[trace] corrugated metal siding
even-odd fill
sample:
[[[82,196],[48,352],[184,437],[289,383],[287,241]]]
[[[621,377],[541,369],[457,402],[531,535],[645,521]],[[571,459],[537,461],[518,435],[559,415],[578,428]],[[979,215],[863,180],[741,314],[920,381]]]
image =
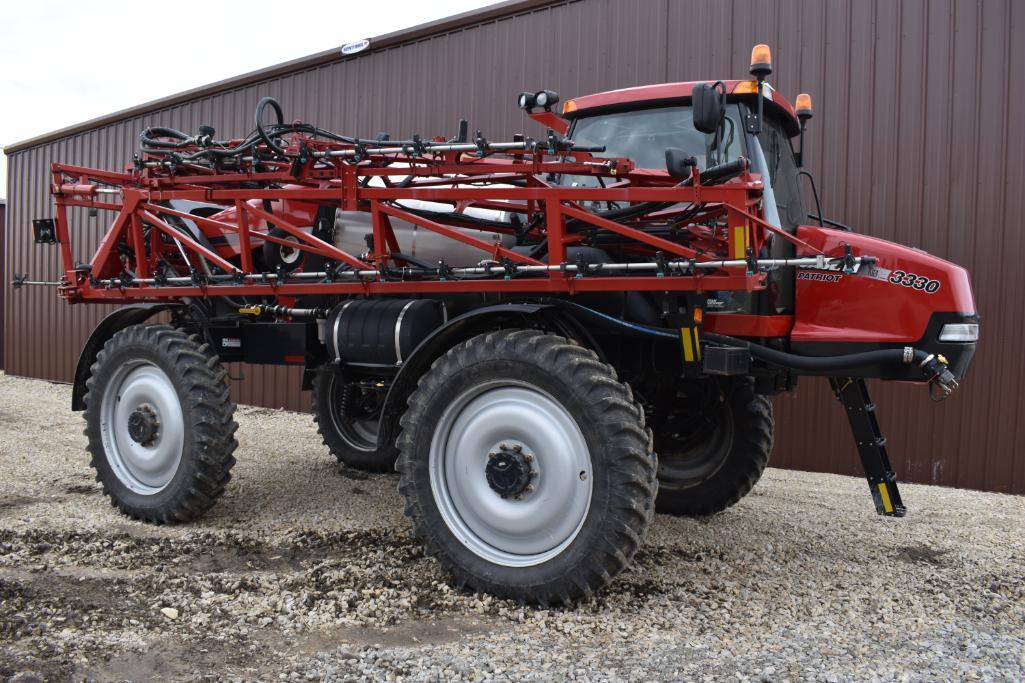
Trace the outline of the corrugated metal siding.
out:
[[[968,267],[973,274],[985,339],[966,386],[948,402],[934,406],[919,387],[875,386],[882,421],[900,477],[913,481],[1025,493],[1025,464],[1014,453],[1023,436],[1025,365],[1020,347],[1025,317],[1025,284],[1018,267],[1025,246],[1020,225],[1025,170],[1011,160],[1025,158],[1025,137],[1019,133],[1025,90],[1010,87],[1011,36],[1025,25],[1025,5],[1008,0],[928,0],[727,2],[580,0],[523,12],[239,88],[15,153],[10,160],[11,239],[7,272],[29,271],[36,277],[56,277],[56,252],[30,245],[29,219],[52,213],[46,193],[47,166],[53,159],[116,169],[130,159],[137,131],[155,122],[191,131],[204,122],[231,132],[249,131],[252,106],[262,94],[279,97],[287,115],[366,137],[385,129],[396,135],[452,133],[460,116],[495,139],[530,126],[512,104],[519,91],[549,86],[568,96],[660,81],[743,76],[752,44],[765,41],[774,47],[774,84],[791,98],[800,90],[813,93],[817,114],[810,126],[810,167],[819,178],[826,213],[871,234],[917,246]],[[14,373],[68,381],[84,337],[104,310],[60,305],[49,290],[24,290],[9,298],[7,368]],[[779,427],[774,462],[787,467],[857,474],[859,467],[844,418],[823,381],[806,380],[795,394],[776,400]],[[292,369],[233,367],[237,401],[300,409],[309,404]],[[79,215],[78,224],[91,226],[77,256],[85,259],[105,226]]]
[[[5,258],[6,216],[6,204],[0,201],[0,283],[6,282]],[[4,332],[6,289],[0,284],[0,371],[4,370],[4,348],[5,336]]]

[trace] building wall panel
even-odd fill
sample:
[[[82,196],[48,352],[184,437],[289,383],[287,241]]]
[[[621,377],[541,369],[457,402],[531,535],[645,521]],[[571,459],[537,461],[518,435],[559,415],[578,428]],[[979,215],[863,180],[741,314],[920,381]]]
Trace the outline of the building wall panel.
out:
[[[0,283],[6,282],[7,278],[6,273],[5,253],[6,223],[6,204],[0,201]],[[4,351],[5,333],[4,335],[6,290],[0,284],[0,372],[4,369],[3,359],[4,357]]]
[[[1020,223],[1023,207],[1025,136],[1019,135],[1024,89],[1011,87],[1012,36],[1025,25],[1025,5],[1008,0],[801,0],[700,2],[696,0],[578,0],[548,4],[524,3],[433,34],[422,31],[342,61],[326,59],[257,81],[224,85],[221,90],[18,151],[10,155],[7,273],[28,272],[38,278],[57,278],[56,250],[31,246],[29,220],[52,213],[46,190],[48,164],[57,160],[116,169],[129,161],[140,129],[156,122],[192,131],[202,123],[233,134],[250,130],[254,103],[265,93],[281,99],[286,115],[359,136],[454,133],[461,117],[492,140],[519,131],[543,133],[512,106],[516,93],[548,86],[567,96],[661,81],[743,76],[752,44],[765,41],[773,46],[776,70],[770,81],[791,99],[798,91],[812,92],[816,110],[807,141],[809,166],[817,175],[826,215],[852,224],[864,232],[916,246],[969,267],[984,323],[984,341],[965,387],[949,401],[934,406],[920,388],[873,383],[895,464],[902,479],[1025,494],[1025,464],[1014,453],[1023,436],[1025,365],[1019,343],[1025,333],[1025,280],[1017,275],[1025,248]],[[49,290],[28,289],[6,295],[4,363],[10,373],[63,381],[70,380],[81,343],[108,307],[63,306]],[[860,467],[841,412],[822,380],[808,379],[791,395],[775,399],[778,427],[774,463],[786,467],[857,474]],[[234,397],[241,402],[294,409],[309,407],[295,369],[232,365]],[[77,258],[86,259],[106,225],[76,213],[80,234]]]

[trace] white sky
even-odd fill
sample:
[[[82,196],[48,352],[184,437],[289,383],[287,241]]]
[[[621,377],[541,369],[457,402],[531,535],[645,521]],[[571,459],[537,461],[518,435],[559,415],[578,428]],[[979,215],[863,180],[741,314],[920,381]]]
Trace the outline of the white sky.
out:
[[[95,3],[56,2],[52,0],[5,0],[0,18],[0,147],[118,110],[271,65],[340,46],[347,42],[380,35],[487,5],[498,0],[304,0],[300,2],[184,0],[162,3],[146,3],[111,0]],[[0,156],[0,198],[7,195],[6,157]]]

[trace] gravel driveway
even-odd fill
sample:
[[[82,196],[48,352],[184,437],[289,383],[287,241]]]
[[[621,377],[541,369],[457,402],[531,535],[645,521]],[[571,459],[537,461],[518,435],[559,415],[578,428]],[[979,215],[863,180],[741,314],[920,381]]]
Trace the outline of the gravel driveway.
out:
[[[910,516],[899,521],[876,517],[863,479],[770,470],[752,494],[727,513],[699,521],[659,516],[635,566],[593,601],[570,609],[532,609],[453,589],[410,536],[393,475],[368,475],[338,468],[321,445],[308,415],[240,407],[238,461],[233,480],[220,504],[198,524],[164,528],[141,525],[115,512],[94,482],[84,449],[81,415],[69,411],[70,387],[0,375],[0,679],[276,679],[558,679],[923,680],[960,679],[1021,680],[1025,675],[1025,498],[912,485],[902,487]]]

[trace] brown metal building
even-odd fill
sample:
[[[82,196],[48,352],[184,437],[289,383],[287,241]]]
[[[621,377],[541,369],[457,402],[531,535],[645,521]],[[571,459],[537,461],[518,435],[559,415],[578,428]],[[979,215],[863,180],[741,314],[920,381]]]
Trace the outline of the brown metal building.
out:
[[[0,283],[6,282],[5,260],[4,256],[5,252],[6,228],[6,200],[0,198]],[[6,298],[2,283],[0,285],[0,371],[4,370],[4,342],[5,344],[4,325],[5,317],[4,306]]]
[[[205,123],[227,133],[247,133],[255,101],[266,93],[281,99],[287,116],[315,122],[324,127],[369,137],[384,129],[398,135],[452,133],[460,116],[493,138],[520,131],[541,132],[513,106],[517,92],[547,87],[568,96],[647,83],[745,76],[750,46],[763,41],[774,47],[773,84],[791,98],[800,90],[812,93],[817,113],[810,125],[810,168],[818,176],[826,214],[871,234],[913,245],[969,268],[984,323],[982,345],[965,387],[944,404],[932,405],[922,388],[894,385],[874,389],[898,473],[904,480],[1025,494],[1025,459],[1015,449],[1025,436],[1025,360],[1020,341],[1025,335],[1025,279],[1022,275],[1023,241],[1025,135],[1021,135],[1025,89],[1012,86],[1013,39],[1025,26],[1025,4],[1011,0],[734,0],[713,3],[687,0],[516,0],[371,40],[370,49],[348,58],[330,51],[156,101],[7,147],[9,167],[6,273],[29,273],[36,279],[58,278],[56,250],[31,244],[30,219],[51,215],[46,169],[53,160],[118,169],[130,160],[139,130],[156,123],[190,131]],[[3,366],[12,374],[70,381],[81,344],[106,308],[62,305],[52,290],[35,288],[12,292],[5,283]],[[854,474],[861,472],[843,415],[824,382],[808,379],[794,395],[777,399],[778,436],[773,458],[776,466]],[[306,409],[296,370],[236,366],[235,398],[241,402]],[[91,239],[78,241],[84,260],[107,225],[76,214]]]

